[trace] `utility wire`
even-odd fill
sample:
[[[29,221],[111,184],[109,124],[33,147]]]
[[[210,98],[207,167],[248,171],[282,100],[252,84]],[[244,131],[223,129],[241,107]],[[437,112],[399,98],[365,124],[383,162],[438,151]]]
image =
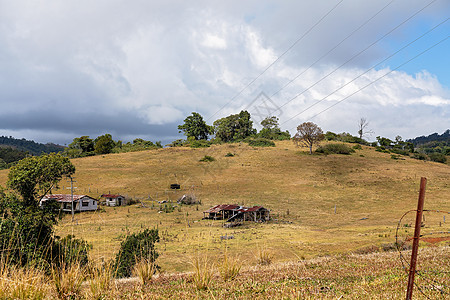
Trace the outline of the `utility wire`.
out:
[[[224,105],[207,119],[207,121],[208,121],[232,102],[239,96],[241,95],[244,90],[245,90],[257,80],[265,73],[277,62],[284,56],[295,46],[308,34],[319,24],[334,10],[345,0],[342,0],[339,2],[332,8],[321,18],[308,30],[289,47],[279,56],[268,66],[256,77],[240,90],[235,96],[231,98],[231,100]]]
[[[388,72],[382,76],[367,84],[353,93],[345,97],[339,101],[330,106],[311,117],[308,119],[312,119],[324,112],[330,109],[340,103],[344,101],[376,82],[387,76],[400,68],[415,59],[427,52],[433,48],[446,41],[449,37],[448,35],[447,37],[441,40],[425,50],[421,52],[412,58],[401,64],[395,68]],[[289,119],[289,120],[293,119],[293,117]],[[292,130],[296,128],[291,129]]]
[[[334,73],[340,69],[345,65],[357,57],[377,43],[383,39],[394,31],[413,18],[418,14],[431,5],[438,0],[433,0],[425,6],[420,9],[412,15],[403,21],[374,42],[356,54],[329,73],[304,90],[300,93],[296,95],[278,108],[281,108],[285,106],[309,90]],[[283,122],[283,124],[285,123],[287,122]]]
[[[349,38],[363,27],[366,25],[378,15],[395,1],[396,0],[392,0],[386,5],[382,8],[370,18],[368,19],[356,29],[354,30],[336,45],[330,50],[314,62],[307,68],[300,73],[292,79],[281,88],[274,93],[273,93],[271,97],[275,96],[277,94],[284,89],[293,82],[310,69],[316,64],[333,51]]]
[[[378,63],[374,65],[353,79],[332,92],[320,100],[312,104],[303,110],[287,120],[282,123],[281,125],[286,123],[308,110],[315,106],[329,97],[342,89],[355,81],[361,77],[385,62],[400,52],[428,34],[447,22],[450,19],[448,18],[443,21],[432,28],[415,39],[399,49]]]

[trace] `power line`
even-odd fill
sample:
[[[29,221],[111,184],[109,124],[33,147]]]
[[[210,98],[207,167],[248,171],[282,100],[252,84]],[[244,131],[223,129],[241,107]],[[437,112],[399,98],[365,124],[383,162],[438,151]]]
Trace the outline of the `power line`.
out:
[[[329,73],[304,90],[300,93],[296,95],[292,98],[282,105],[279,107],[281,108],[285,106],[309,90],[334,73],[340,69],[345,65],[357,57],[377,43],[383,39],[397,29],[410,20],[422,11],[438,0],[433,0],[425,6],[420,9],[412,15],[403,21],[374,42],[356,54]],[[282,124],[286,123],[287,122],[283,122]]]
[[[330,109],[338,104],[342,102],[361,91],[367,87],[380,80],[393,72],[397,70],[408,63],[427,52],[445,41],[450,37],[448,35],[447,37],[441,40],[432,46],[423,51],[412,58],[393,69],[382,76],[367,84],[353,93],[330,106],[316,114],[310,118],[308,119],[312,119],[324,112]]]
[[[316,64],[333,51],[349,38],[363,27],[366,25],[378,15],[395,1],[396,0],[392,0],[386,5],[377,12],[370,18],[368,19],[356,29],[354,30],[336,45],[330,50],[314,62],[307,68],[301,72],[287,83],[281,88],[274,93],[273,93],[271,97],[275,96],[277,94],[297,79]]]
[[[282,123],[283,124],[284,124],[308,110],[326,99],[337,92],[350,84],[369,72],[369,71],[374,69],[403,50],[420,39],[445,23],[450,19],[448,18],[446,19],[418,37],[387,57],[375,65],[374,65],[353,79],[332,92],[320,100],[312,104],[303,110],[287,120]]]
[[[235,96],[231,98],[231,100],[224,105],[207,119],[206,121],[208,121],[218,113],[221,111],[233,101],[245,90],[257,80],[265,73],[288,52],[298,43],[308,34],[319,24],[334,10],[345,0],[341,0],[323,16],[309,29],[299,38],[289,47],[279,56],[268,66],[257,76],[239,91]]]

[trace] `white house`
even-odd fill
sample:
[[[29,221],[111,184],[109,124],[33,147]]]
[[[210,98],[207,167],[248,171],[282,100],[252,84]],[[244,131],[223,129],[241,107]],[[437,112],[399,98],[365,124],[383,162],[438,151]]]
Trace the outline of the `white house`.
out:
[[[87,195],[73,195],[73,206],[74,212],[93,211],[97,210],[98,201],[95,199]],[[65,212],[72,212],[72,194],[53,194],[44,196],[40,202],[40,206],[44,202],[51,199],[56,200],[61,206],[61,210]]]
[[[106,205],[109,206],[118,206],[127,205],[126,200],[124,196],[116,194],[102,194],[101,197],[106,199]]]

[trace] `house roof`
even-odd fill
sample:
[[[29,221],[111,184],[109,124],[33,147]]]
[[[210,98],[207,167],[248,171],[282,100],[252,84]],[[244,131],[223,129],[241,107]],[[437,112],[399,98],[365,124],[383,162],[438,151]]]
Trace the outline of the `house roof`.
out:
[[[116,198],[120,197],[125,198],[121,195],[117,194],[102,194],[101,197],[106,198]]]
[[[262,206],[245,207],[237,205],[231,205],[224,204],[220,205],[217,205],[203,212],[206,213],[217,213],[224,210],[229,210],[243,212],[253,212],[258,211],[265,208]]]
[[[44,196],[42,199],[42,201],[47,201],[45,200],[53,199],[57,201],[58,202],[72,202],[72,195],[70,194],[51,194]],[[93,200],[97,200],[87,195],[73,195],[73,201],[78,201],[81,199],[85,198],[89,198]]]

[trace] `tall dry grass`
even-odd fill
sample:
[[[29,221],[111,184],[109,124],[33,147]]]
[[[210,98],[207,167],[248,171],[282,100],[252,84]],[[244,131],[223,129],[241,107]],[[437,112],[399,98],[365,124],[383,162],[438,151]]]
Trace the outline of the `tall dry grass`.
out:
[[[207,255],[203,256],[198,255],[193,257],[190,262],[194,269],[194,271],[192,276],[192,280],[195,286],[199,290],[207,290],[211,283],[214,273],[214,264],[209,260]]]
[[[53,267],[51,273],[52,281],[56,294],[59,299],[77,299],[81,297],[81,287],[83,283],[87,277],[86,269],[77,263],[75,263],[68,265],[63,264],[60,268]]]
[[[228,254],[228,251],[226,247],[224,253],[223,257],[222,262],[218,267],[219,269],[219,273],[221,277],[224,281],[232,281],[238,276],[242,266],[241,263],[238,258],[233,257]]]
[[[92,263],[89,268],[88,280],[89,286],[89,294],[88,298],[97,300],[104,299],[108,298],[108,296],[114,294],[115,290],[114,279],[114,272],[113,263],[110,261],[106,262],[98,263]]]
[[[51,294],[51,288],[44,273],[38,269],[32,268],[21,268],[0,263],[0,299],[30,299],[37,300],[49,298],[50,299],[49,295]]]
[[[133,268],[133,275],[139,278],[139,281],[142,286],[144,286],[150,282],[155,272],[156,272],[156,268],[155,263],[150,260],[150,259],[143,258],[137,262]]]

